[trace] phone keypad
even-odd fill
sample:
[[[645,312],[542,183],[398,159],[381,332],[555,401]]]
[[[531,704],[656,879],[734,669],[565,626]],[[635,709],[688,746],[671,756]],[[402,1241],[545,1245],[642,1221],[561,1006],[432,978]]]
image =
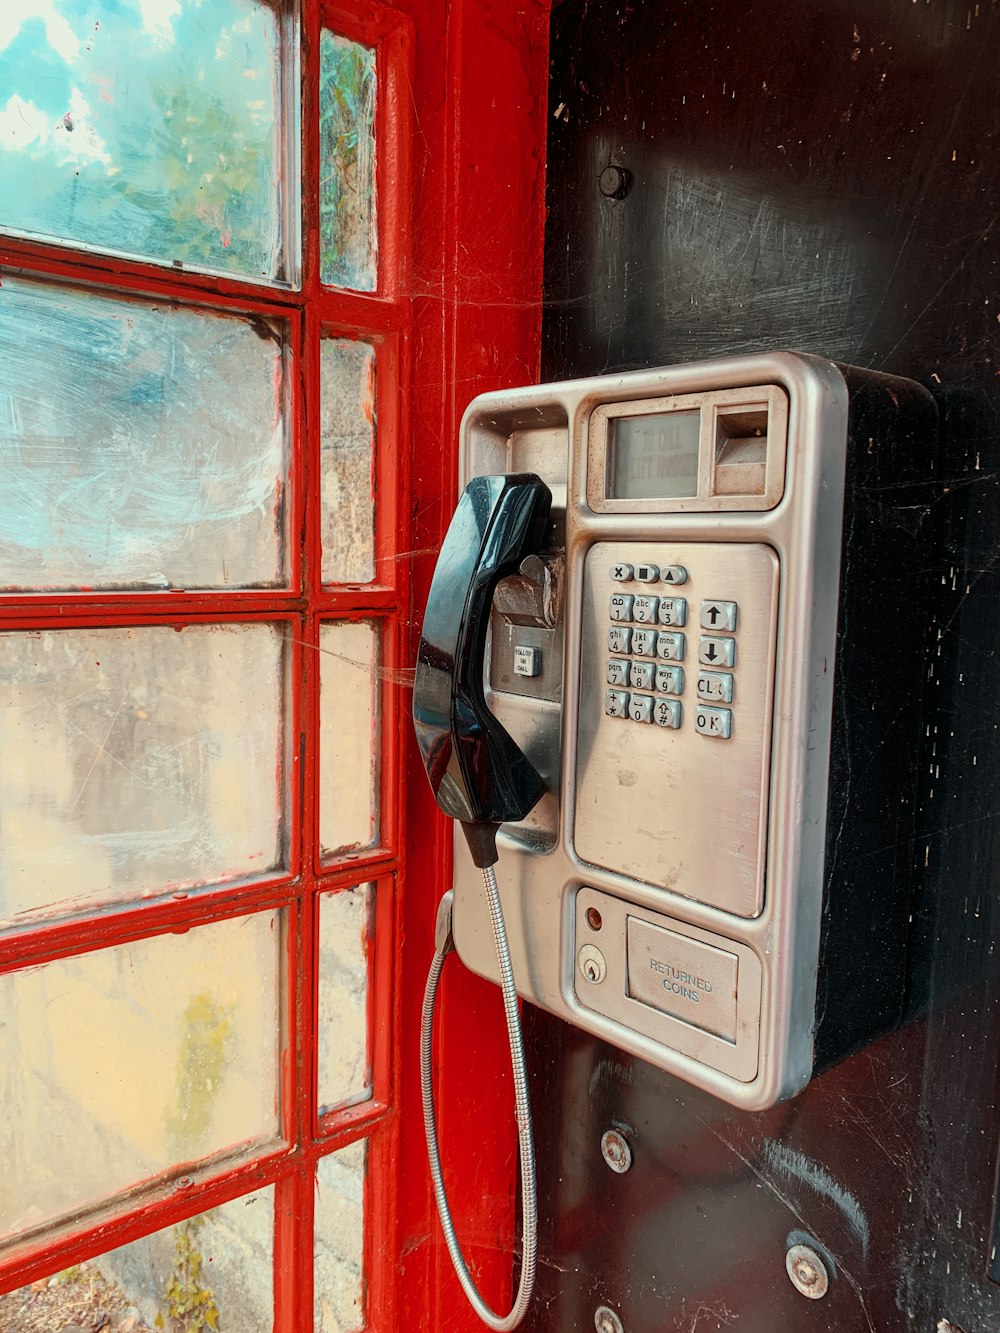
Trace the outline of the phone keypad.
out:
[[[609,601],[608,659],[606,673],[605,713],[609,716],[676,729],[682,726],[685,683],[686,634],[681,631],[688,621],[688,601],[684,597],[614,592]],[[733,734],[733,710],[723,706],[733,703],[737,647],[738,602],[732,600],[702,599],[699,605],[697,659],[699,667],[695,688],[697,699],[693,721],[696,734],[727,741]],[[688,571],[682,566],[633,565],[617,564],[609,572],[616,583],[638,581],[647,585],[659,581],[675,585],[687,583]]]

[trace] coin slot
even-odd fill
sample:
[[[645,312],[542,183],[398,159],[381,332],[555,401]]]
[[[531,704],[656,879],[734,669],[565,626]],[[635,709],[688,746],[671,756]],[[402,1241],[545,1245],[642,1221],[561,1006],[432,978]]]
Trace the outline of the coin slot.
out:
[[[761,496],[765,494],[768,426],[768,408],[762,405],[717,410],[716,417],[715,446],[712,494],[719,496]]]

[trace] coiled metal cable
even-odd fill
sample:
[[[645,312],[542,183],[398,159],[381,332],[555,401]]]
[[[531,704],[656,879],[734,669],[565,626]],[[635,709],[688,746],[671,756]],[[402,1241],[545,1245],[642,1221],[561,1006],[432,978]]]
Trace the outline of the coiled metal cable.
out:
[[[458,1279],[479,1320],[497,1333],[508,1333],[520,1325],[530,1304],[535,1283],[537,1240],[537,1200],[532,1120],[517,996],[501,903],[494,869],[491,865],[482,871],[489,907],[498,961],[513,1073],[521,1175],[522,1217],[522,1260],[517,1292],[511,1311],[505,1316],[497,1315],[484,1301],[465,1262],[451,1216],[441,1168],[432,1079],[433,1015],[439,981],[447,954],[453,949],[450,926],[450,901],[446,906],[448,917],[445,931],[439,928],[435,951],[428,975],[422,1007],[420,1042],[420,1067],[423,1113],[431,1178],[444,1237]]]

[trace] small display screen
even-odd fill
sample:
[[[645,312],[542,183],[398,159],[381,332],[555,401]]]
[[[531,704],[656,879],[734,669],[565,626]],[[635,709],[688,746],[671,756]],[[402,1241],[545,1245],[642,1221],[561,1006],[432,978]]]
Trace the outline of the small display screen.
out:
[[[608,498],[629,499],[662,499],[692,497],[698,494],[698,470],[700,413],[697,409],[644,416],[617,417],[609,420],[608,465],[607,476]]]

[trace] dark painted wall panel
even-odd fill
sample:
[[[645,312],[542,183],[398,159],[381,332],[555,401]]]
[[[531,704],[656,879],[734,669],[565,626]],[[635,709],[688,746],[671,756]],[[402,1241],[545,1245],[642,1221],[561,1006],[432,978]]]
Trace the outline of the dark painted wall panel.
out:
[[[568,0],[554,9],[543,377],[556,378],[785,346],[918,379],[937,395],[944,423],[939,459],[914,521],[927,524],[929,701],[914,859],[921,873],[913,936],[914,1016],[903,1029],[823,1076],[791,1104],[763,1116],[743,1116],[533,1010],[529,1013],[542,1183],[543,1258],[534,1329],[587,1330],[600,1303],[619,1311],[627,1333],[679,1330],[934,1330],[947,1317],[968,1333],[1000,1329],[1000,1288],[987,1279],[998,1135],[1000,800],[1000,428],[1000,8],[922,0],[632,3]],[[806,1301],[785,1278],[784,1251],[794,1231],[810,1234],[831,1254],[838,1273],[823,1301]],[[616,1177],[602,1164],[599,1135],[613,1123],[627,1128],[636,1152],[632,1171]],[[603,199],[596,180],[609,161],[628,167],[634,184],[624,201]]]

